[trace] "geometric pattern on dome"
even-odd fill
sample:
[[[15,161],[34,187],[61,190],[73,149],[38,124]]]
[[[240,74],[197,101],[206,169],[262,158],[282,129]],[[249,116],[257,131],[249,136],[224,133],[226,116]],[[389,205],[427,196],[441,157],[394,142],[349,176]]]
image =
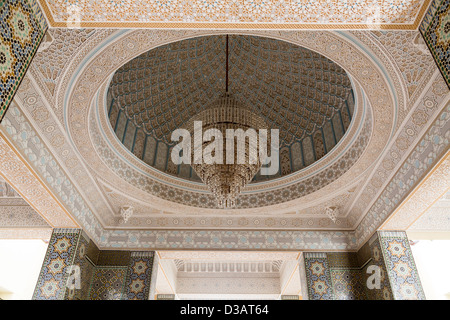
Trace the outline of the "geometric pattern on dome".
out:
[[[280,170],[276,176],[256,176],[252,181],[276,178],[296,171],[311,164],[321,158],[339,142],[349,125],[353,114],[354,102],[351,82],[346,73],[340,66],[318,53],[283,41],[255,36],[229,35],[229,91],[236,100],[243,102],[266,120],[270,128],[278,128],[280,135]],[[118,69],[111,80],[107,96],[108,112],[111,124],[119,140],[140,159],[164,172],[192,180],[199,180],[194,172],[185,165],[175,166],[170,159],[171,148],[178,142],[171,142],[171,133],[216,100],[225,90],[226,41],[224,34],[187,39],[158,47],[138,56]],[[155,154],[148,156],[147,148],[153,148]],[[294,158],[301,161],[300,165],[293,165]]]

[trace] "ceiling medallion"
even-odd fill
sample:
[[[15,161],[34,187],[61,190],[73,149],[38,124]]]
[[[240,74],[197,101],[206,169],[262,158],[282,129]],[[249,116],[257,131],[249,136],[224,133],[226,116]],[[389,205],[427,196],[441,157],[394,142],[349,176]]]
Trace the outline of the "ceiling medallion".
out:
[[[134,212],[134,208],[131,206],[124,206],[120,208],[120,213],[122,217],[124,223],[127,223],[129,219],[133,214]]]
[[[255,113],[246,105],[236,100],[228,91],[228,35],[226,36],[226,87],[225,94],[221,95],[216,101],[208,106],[201,112],[190,119],[187,124],[188,130],[194,137],[191,159],[191,167],[216,197],[218,208],[235,208],[237,196],[252,179],[261,168],[263,162],[267,156],[267,147],[271,140],[267,136],[267,125],[263,118]],[[259,130],[259,149],[258,146],[256,128]],[[205,151],[210,151],[210,156],[205,158]],[[198,135],[199,130],[201,130],[201,135]],[[222,137],[226,137],[225,142]]]

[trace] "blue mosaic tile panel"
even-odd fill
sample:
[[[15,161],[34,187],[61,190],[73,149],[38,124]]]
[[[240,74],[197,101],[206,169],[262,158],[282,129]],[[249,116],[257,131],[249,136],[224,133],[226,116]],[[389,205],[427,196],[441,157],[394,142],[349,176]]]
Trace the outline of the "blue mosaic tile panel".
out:
[[[148,300],[149,296],[151,280],[153,262],[154,256],[154,252],[132,252],[126,280],[125,283],[125,290],[123,298],[125,300]]]
[[[50,240],[46,254],[32,299],[35,300],[63,300],[67,289],[67,281],[69,268],[73,265],[74,257],[81,231],[81,229],[54,229],[52,236]]]
[[[47,29],[46,24],[42,25],[44,17],[42,15],[39,8],[34,1],[30,2],[26,0],[5,0],[0,2],[0,121],[2,120],[36,52]],[[38,11],[38,17],[35,16]]]
[[[425,300],[425,296],[411,251],[408,239],[405,232],[379,232],[380,243],[387,270],[395,301],[396,300]]]
[[[365,283],[362,274],[361,270],[355,269],[336,269],[332,268],[330,271],[332,281],[335,300],[365,300],[366,298]]]
[[[89,292],[89,300],[121,300],[123,296],[125,279],[127,271],[127,267],[107,266],[100,266],[96,267],[93,275]]]
[[[419,31],[423,34],[427,29],[431,22],[442,0],[432,0],[428,7],[427,11],[422,19],[422,21],[419,27]]]
[[[90,240],[82,231],[79,239],[74,257],[73,265],[79,267],[80,273],[80,277],[79,281],[81,287],[77,288],[73,286],[68,288],[65,295],[64,300],[84,300],[88,298],[89,290],[91,281],[95,267],[94,263],[88,258],[87,253],[90,242]]]
[[[305,265],[308,288],[309,300],[333,300],[334,298],[333,290],[330,273],[326,253],[305,253]]]
[[[363,278],[363,282],[366,288],[366,295],[368,300],[392,300],[393,298],[392,292],[386,267],[382,252],[380,243],[378,237],[378,233],[375,233],[367,243],[370,256],[370,260],[367,264],[363,266],[361,271]],[[374,273],[372,272],[367,272],[368,267],[373,266],[379,267],[380,272],[380,276],[379,287],[369,288],[367,285],[368,278]]]
[[[433,56],[447,84],[450,89],[450,0],[440,0],[436,1],[433,1],[426,14],[419,29]]]

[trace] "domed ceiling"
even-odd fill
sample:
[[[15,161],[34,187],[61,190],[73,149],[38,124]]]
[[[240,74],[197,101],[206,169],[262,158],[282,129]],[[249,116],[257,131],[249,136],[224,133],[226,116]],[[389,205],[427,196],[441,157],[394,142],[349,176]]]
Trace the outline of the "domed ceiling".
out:
[[[253,182],[263,181],[287,175],[310,165],[324,156],[340,141],[350,124],[355,104],[350,80],[345,71],[332,61],[312,51],[283,41],[254,36],[230,35],[229,40],[229,92],[238,100],[266,119],[271,129],[280,129],[280,168],[278,174],[270,176],[255,175]],[[195,181],[200,181],[188,164],[176,165],[170,160],[171,149],[177,142],[171,142],[171,134],[225,92],[226,64],[226,39],[224,35],[216,35],[193,38],[158,47],[135,58],[116,71],[110,83],[107,98],[108,113],[111,125],[118,139],[137,157],[152,167],[180,178]]]

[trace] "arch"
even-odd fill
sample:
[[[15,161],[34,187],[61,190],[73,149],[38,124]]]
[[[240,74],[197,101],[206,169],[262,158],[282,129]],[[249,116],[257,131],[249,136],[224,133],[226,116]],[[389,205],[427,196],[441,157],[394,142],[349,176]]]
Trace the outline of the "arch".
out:
[[[389,74],[382,73],[376,61],[359,47],[339,34],[331,32],[267,32],[257,31],[239,32],[235,33],[265,36],[289,42],[315,51],[336,62],[347,71],[359,92],[359,104],[356,108],[355,118],[365,103],[368,108],[366,118],[362,119],[359,128],[365,135],[359,135],[358,157],[351,166],[353,172],[351,176],[345,171],[328,184],[326,179],[333,175],[331,167],[337,165],[336,160],[343,159],[344,149],[351,146],[355,155],[355,136],[347,134],[347,146],[343,143],[334,148],[331,153],[313,165],[282,179],[274,181],[258,183],[248,188],[244,194],[247,198],[248,208],[240,209],[243,213],[261,212],[258,208],[251,208],[252,196],[266,204],[266,210],[285,211],[319,198],[320,194],[334,192],[362,174],[382,152],[395,125],[392,114],[396,112],[394,101],[395,94],[390,85]],[[118,67],[142,53],[160,45],[189,38],[205,35],[226,33],[222,31],[188,31],[178,32],[140,30],[123,33],[119,32],[113,36],[85,60],[71,80],[73,90],[68,89],[64,105],[66,130],[81,156],[94,168],[98,175],[106,178],[110,184],[114,185],[122,179],[104,164],[97,166],[91,161],[95,158],[98,162],[98,151],[92,142],[92,132],[101,115],[88,123],[87,114],[98,108],[99,89],[105,89],[108,80]],[[148,168],[144,168],[148,177],[160,179],[161,185],[154,184],[144,190],[129,182],[124,185],[124,192],[139,198],[149,199],[156,206],[169,207],[175,211],[191,213],[211,212],[215,209],[200,206],[207,199],[205,188],[198,184],[180,182],[163,175],[159,175]],[[187,195],[197,194],[197,207],[162,199],[155,190],[159,188],[158,192],[174,189],[182,198]],[[264,193],[274,191],[280,194],[285,191],[292,193],[292,200],[280,204],[275,201],[268,203],[264,201]],[[128,163],[135,161],[129,154],[122,154]],[[314,187],[315,181],[323,181],[319,189]],[[118,56],[118,61],[114,61],[110,55]],[[346,61],[343,57],[352,57],[353,61]],[[91,85],[82,84],[88,79]],[[309,179],[310,185],[304,183]],[[303,187],[304,193],[299,192]]]

